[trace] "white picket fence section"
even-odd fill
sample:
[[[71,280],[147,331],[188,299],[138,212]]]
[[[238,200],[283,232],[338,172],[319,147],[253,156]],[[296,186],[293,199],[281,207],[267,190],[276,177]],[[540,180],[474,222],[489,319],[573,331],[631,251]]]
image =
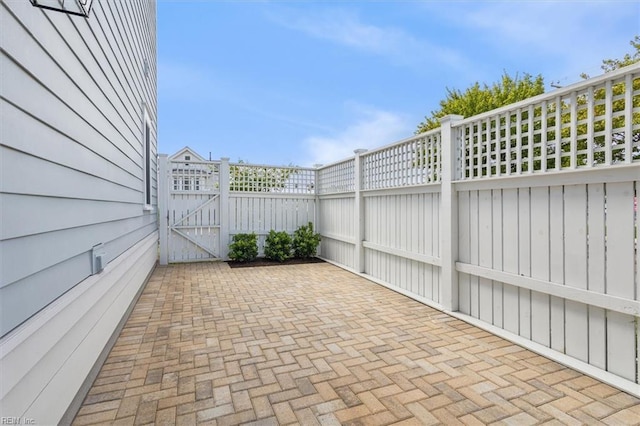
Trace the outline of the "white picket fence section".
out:
[[[443,117],[440,128],[372,151],[357,150],[354,157],[315,169],[285,168],[216,162],[219,168],[218,190],[220,258],[226,258],[226,246],[235,232],[255,232],[263,237],[269,229],[290,231],[311,220],[322,235],[320,257],[424,303],[440,309],[640,397],[640,266],[637,201],[640,195],[640,64],[473,117]],[[180,213],[171,213],[180,227],[199,215],[186,203]]]
[[[637,65],[474,117],[447,116],[439,129],[369,152],[357,151],[355,157],[318,169],[319,229],[322,235],[321,254],[324,258],[411,297],[441,309],[640,396],[638,357],[640,353],[640,257],[637,245],[638,222],[637,201],[640,191],[640,66]]]

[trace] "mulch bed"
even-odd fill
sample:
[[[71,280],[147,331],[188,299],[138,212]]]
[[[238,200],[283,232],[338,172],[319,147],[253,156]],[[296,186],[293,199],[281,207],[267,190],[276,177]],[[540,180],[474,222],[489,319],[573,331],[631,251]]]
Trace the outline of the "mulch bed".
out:
[[[232,268],[258,267],[269,266],[294,265],[314,263],[324,263],[325,261],[321,259],[316,257],[311,258],[302,259],[298,258],[294,258],[288,259],[283,262],[280,262],[263,258],[257,258],[256,260],[248,262],[230,261],[225,262]]]

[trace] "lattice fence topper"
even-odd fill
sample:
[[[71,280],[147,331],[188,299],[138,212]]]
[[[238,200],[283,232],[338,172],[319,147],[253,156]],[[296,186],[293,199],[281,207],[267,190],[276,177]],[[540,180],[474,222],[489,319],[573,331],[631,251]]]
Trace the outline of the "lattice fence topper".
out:
[[[440,153],[440,131],[437,129],[430,132],[421,134],[393,145],[362,154],[363,168],[362,189],[381,189],[402,186],[426,184],[439,182],[441,166]]]
[[[318,179],[319,183],[318,193],[321,194],[338,193],[351,192],[355,191],[355,160],[353,158],[324,167],[318,171],[319,175]]]
[[[252,165],[241,163],[236,163],[229,166],[229,174],[230,191],[255,192],[265,192],[295,194],[311,194],[315,193],[315,170],[310,168],[303,168],[291,166],[287,167]]]
[[[170,190],[175,191],[219,191],[220,175],[220,167],[219,162],[187,161],[171,161],[171,179]]]
[[[640,160],[640,72],[623,75],[612,73],[592,80],[592,84],[579,83],[562,90],[543,95],[475,117],[464,120],[458,128],[458,135],[462,143],[460,154],[460,168],[464,179],[592,167],[628,163]]]

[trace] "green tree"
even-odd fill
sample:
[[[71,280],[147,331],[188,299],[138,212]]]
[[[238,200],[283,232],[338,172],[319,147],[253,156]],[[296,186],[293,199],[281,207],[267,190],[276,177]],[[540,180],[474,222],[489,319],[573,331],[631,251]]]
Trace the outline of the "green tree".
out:
[[[470,117],[485,112],[544,93],[545,88],[543,76],[534,76],[525,73],[521,79],[517,74],[513,78],[505,72],[500,81],[491,85],[476,83],[464,91],[447,88],[447,94],[444,100],[440,101],[440,107],[417,126],[416,134],[422,133],[440,127],[440,119],[448,114],[455,114]]]

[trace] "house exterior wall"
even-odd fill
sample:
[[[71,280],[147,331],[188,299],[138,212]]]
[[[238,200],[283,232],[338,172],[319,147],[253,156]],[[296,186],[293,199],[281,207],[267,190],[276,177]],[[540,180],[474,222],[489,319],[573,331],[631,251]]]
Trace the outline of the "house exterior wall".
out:
[[[2,376],[0,390],[0,413],[4,416],[24,416],[42,424],[59,422],[111,336],[155,265],[157,254],[157,181],[156,6],[153,0],[125,0],[95,2],[88,19],[33,7],[29,1],[0,0],[0,223],[0,369]],[[94,275],[92,249],[101,243],[105,269]]]

